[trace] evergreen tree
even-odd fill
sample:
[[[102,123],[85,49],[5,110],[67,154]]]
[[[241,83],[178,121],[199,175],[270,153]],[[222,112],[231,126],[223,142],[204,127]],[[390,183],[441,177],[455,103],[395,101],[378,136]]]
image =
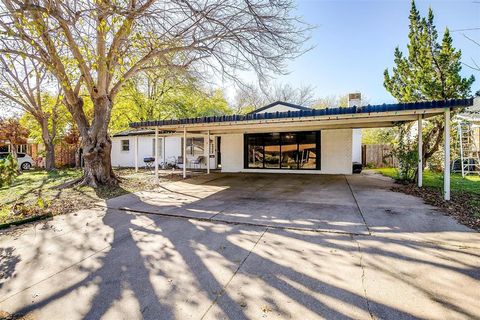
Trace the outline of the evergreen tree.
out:
[[[393,67],[391,75],[387,68],[384,72],[384,87],[400,102],[412,102],[430,100],[439,100],[469,97],[474,77],[465,78],[460,75],[461,67],[461,50],[457,50],[453,45],[453,41],[447,27],[439,44],[438,33],[434,24],[434,14],[430,7],[427,17],[421,17],[414,1],[412,1],[409,19],[409,42],[407,46],[408,54],[404,55],[398,47],[395,49],[394,56],[395,67]],[[437,152],[442,141],[444,132],[444,126],[442,117],[435,117],[428,120],[424,127],[423,154],[424,163]]]

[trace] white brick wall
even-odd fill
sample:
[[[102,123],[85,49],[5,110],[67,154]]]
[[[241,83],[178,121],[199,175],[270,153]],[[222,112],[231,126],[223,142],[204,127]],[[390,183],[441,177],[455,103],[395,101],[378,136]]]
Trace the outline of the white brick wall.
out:
[[[243,134],[238,134],[222,135],[222,172],[250,172],[291,173],[343,174],[352,174],[352,129],[336,129],[334,130],[322,130],[321,139],[321,159],[322,161],[321,170],[274,170],[270,169],[266,170],[258,169],[244,169],[243,157],[244,145]]]

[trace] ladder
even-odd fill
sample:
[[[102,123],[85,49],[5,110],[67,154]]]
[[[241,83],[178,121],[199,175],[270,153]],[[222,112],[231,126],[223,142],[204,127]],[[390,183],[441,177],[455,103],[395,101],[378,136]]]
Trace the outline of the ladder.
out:
[[[460,121],[457,126],[457,149],[460,154],[460,170],[456,167],[456,172],[461,171],[463,177],[468,174],[476,173],[480,175],[480,151],[477,144],[475,137],[475,133],[471,123],[466,121]]]

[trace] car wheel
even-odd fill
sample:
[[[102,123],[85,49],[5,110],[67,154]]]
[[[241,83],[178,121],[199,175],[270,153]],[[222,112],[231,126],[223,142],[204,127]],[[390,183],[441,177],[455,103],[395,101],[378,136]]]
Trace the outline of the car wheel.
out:
[[[27,162],[25,162],[21,164],[21,169],[24,170],[29,170],[31,167],[31,163]]]

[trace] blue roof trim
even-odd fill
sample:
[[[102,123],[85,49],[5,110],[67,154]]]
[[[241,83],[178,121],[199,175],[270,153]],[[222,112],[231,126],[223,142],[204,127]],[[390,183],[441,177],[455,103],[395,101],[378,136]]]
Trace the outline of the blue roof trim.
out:
[[[130,123],[130,127],[135,128],[158,126],[171,125],[202,124],[208,123],[231,122],[239,121],[260,120],[288,118],[301,118],[317,116],[333,116],[338,115],[374,113],[423,109],[468,107],[473,105],[473,98],[457,99],[443,100],[419,102],[391,104],[373,105],[369,105],[361,107],[353,106],[355,107],[340,108],[312,109],[295,111],[264,113],[257,113],[242,115],[230,115],[190,118],[181,119],[161,120],[137,122]]]

